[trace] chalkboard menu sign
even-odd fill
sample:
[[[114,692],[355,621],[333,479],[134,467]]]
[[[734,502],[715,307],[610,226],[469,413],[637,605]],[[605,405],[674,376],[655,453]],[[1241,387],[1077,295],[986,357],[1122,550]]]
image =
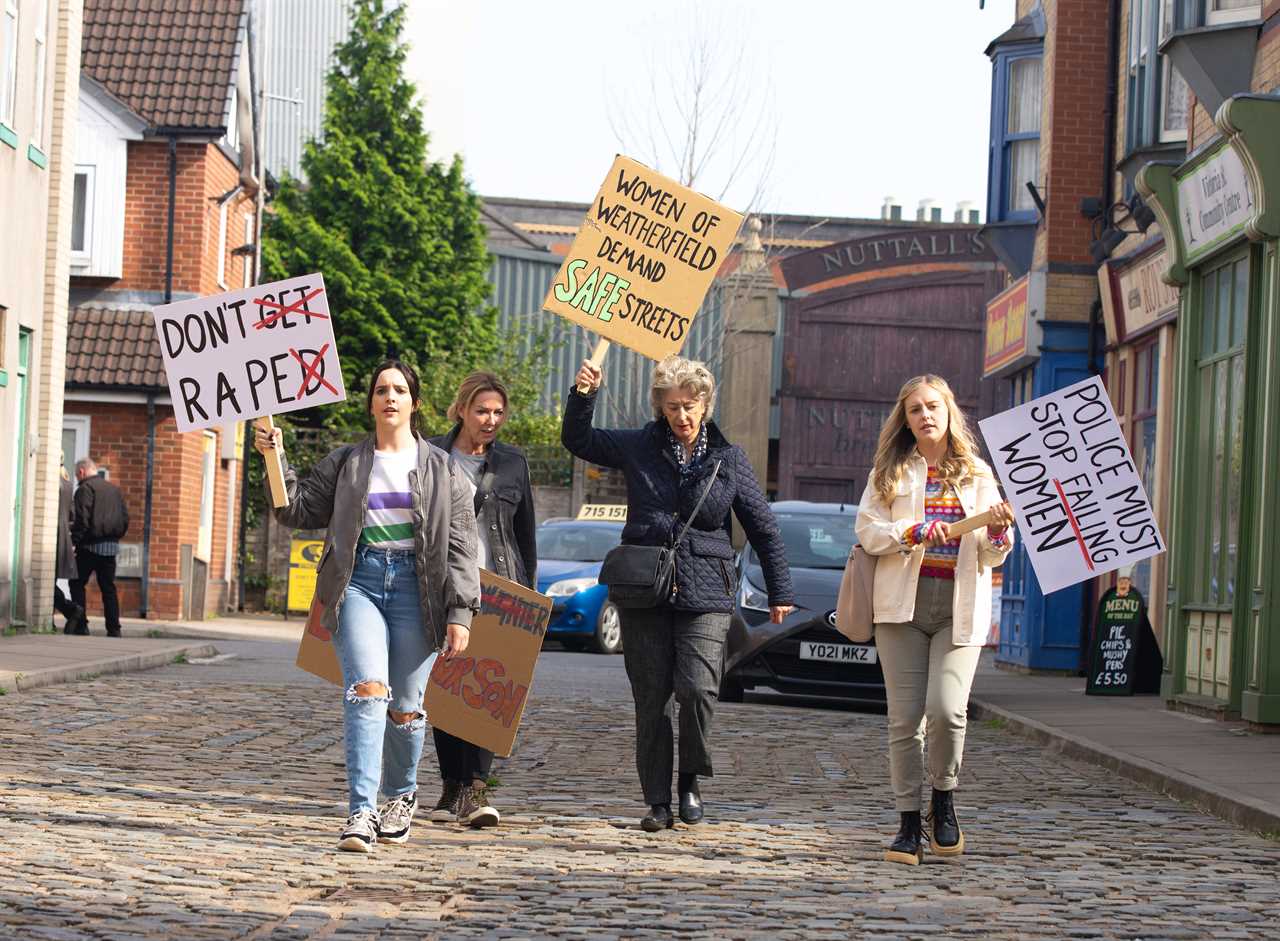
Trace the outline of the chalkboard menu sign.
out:
[[[1091,642],[1086,695],[1131,695],[1135,693],[1158,692],[1161,668],[1161,658],[1148,618],[1145,602],[1140,593],[1122,577],[1123,592],[1115,588],[1108,590],[1100,599]]]

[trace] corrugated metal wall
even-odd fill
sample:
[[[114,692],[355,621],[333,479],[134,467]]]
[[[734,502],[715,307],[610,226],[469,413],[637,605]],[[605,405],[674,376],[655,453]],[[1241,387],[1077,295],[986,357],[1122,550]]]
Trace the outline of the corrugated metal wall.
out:
[[[589,355],[595,343],[594,335],[561,317],[542,311],[542,301],[560,266],[560,257],[530,251],[491,248],[492,262],[488,278],[494,286],[492,301],[498,308],[500,329],[529,337],[545,327],[551,331],[551,366],[539,405],[551,411],[563,402],[581,361]],[[647,400],[653,361],[622,347],[613,346],[605,362],[606,387],[599,418],[600,424],[619,427],[637,427],[652,417]],[[704,361],[719,381],[723,332],[720,290],[714,286],[699,313],[695,317],[682,355]],[[521,352],[529,350],[530,340],[522,343]]]
[[[325,91],[325,78],[331,66],[334,47],[347,37],[350,29],[350,0],[257,0],[258,38],[265,55],[265,67],[258,70],[265,81],[264,126],[264,161],[269,171],[279,179],[285,172],[301,178],[300,160],[306,140],[320,135]]]

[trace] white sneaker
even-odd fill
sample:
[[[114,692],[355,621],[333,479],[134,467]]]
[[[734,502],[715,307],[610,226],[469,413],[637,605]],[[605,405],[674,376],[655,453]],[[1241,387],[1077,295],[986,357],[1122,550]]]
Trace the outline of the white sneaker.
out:
[[[371,853],[378,838],[379,819],[375,811],[368,809],[361,809],[349,817],[341,833],[337,849],[353,852]]]
[[[416,793],[394,797],[380,808],[377,832],[378,841],[385,843],[404,843],[408,838],[412,820],[417,808]]]

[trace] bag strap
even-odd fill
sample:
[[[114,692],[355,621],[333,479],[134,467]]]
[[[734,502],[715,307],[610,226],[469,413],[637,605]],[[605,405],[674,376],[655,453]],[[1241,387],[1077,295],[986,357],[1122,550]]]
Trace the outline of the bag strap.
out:
[[[682,529],[679,536],[673,545],[673,549],[677,548],[683,540],[692,524],[692,522],[701,508],[713,485],[718,474],[722,461],[718,459],[717,460],[709,480],[694,508],[688,520]]]

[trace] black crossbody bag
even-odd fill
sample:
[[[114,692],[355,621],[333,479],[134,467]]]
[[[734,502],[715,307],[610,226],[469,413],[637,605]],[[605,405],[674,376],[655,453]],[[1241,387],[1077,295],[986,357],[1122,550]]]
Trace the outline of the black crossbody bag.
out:
[[[674,584],[676,553],[715,481],[722,462],[717,460],[709,480],[688,520],[672,546],[619,545],[608,552],[603,562],[599,577],[600,583],[608,586],[610,600],[621,607],[650,608],[666,602],[671,597]]]

